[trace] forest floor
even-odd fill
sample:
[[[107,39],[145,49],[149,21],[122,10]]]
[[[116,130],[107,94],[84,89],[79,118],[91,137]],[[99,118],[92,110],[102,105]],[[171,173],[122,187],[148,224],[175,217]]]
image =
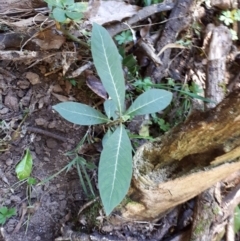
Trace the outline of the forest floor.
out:
[[[86,49],[76,50],[82,48],[80,44],[66,38],[53,29],[43,38],[39,37],[38,41],[30,41],[23,51],[35,51],[39,54],[38,58],[26,58],[18,55],[22,42],[18,41],[24,33],[18,30],[17,25],[11,25],[10,22],[17,21],[6,14],[2,18],[0,37],[1,41],[0,64],[0,207],[16,208],[16,214],[9,218],[1,228],[0,241],[36,241],[75,240],[150,240],[182,240],[173,238],[183,231],[190,228],[193,211],[194,199],[175,208],[172,212],[155,222],[134,222],[114,227],[104,215],[100,200],[98,199],[97,168],[87,171],[92,184],[91,198],[84,192],[77,169],[73,167],[55,176],[48,181],[44,181],[68,165],[73,158],[65,154],[74,150],[87,133],[86,139],[78,154],[82,156],[89,162],[98,166],[100,153],[102,148],[100,142],[104,132],[102,127],[85,127],[72,124],[53,111],[52,106],[63,101],[77,101],[101,109],[102,98],[91,90],[86,82],[87,77],[95,74],[91,64],[86,68],[84,74],[71,78],[67,78],[77,69],[87,65],[92,57]],[[187,54],[181,53],[179,59],[175,58],[170,69],[171,78],[180,79],[188,73],[190,68],[190,62],[200,63],[197,67],[204,74],[204,64],[194,49],[188,48]],[[15,169],[16,165],[23,159],[28,148],[33,159],[33,168],[31,175],[38,183],[44,182],[40,185],[29,185],[25,182],[20,184]],[[201,29],[195,28],[199,33],[191,36],[191,40],[198,48],[202,48],[205,25],[213,22],[220,10],[216,7],[208,8],[203,4],[199,9],[204,9],[209,22],[200,21],[202,25]],[[177,111],[181,104],[180,99],[167,117],[169,123],[173,126],[181,120]],[[233,70],[227,79],[234,79],[234,85],[239,81],[237,56],[227,68]],[[25,16],[21,13],[19,19],[26,20],[36,16],[36,12],[32,11]],[[166,11],[163,16],[157,16],[152,13],[154,21],[168,17]],[[36,32],[36,26],[29,28],[30,40]],[[190,108],[182,108],[179,115],[186,116]],[[157,137],[163,130],[156,131],[156,125],[150,131]],[[146,69],[147,65],[143,64],[140,72]],[[57,44],[60,48],[49,47]],[[129,122],[129,129],[134,129]],[[240,181],[239,174],[235,179]],[[187,37],[181,42],[186,43]],[[151,61],[147,57],[147,64]],[[175,57],[178,52],[172,53]],[[179,37],[182,41],[184,35]],[[143,61],[145,56],[141,53]],[[234,42],[236,48],[238,42]]]

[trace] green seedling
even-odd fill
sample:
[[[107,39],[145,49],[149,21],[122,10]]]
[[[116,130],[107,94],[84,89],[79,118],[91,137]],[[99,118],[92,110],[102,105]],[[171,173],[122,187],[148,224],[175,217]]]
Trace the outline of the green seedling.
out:
[[[8,219],[15,215],[16,215],[16,208],[8,208],[4,206],[2,207],[0,207],[0,224],[3,225],[4,225],[7,220]]]
[[[115,36],[115,39],[119,45],[124,44],[125,44],[132,41],[133,39],[132,34],[130,30],[126,30],[128,31],[124,31],[120,34]]]
[[[51,12],[51,16],[57,21],[61,23],[65,23],[69,20],[77,21],[81,19],[83,17],[83,13],[87,10],[87,2],[77,2],[76,4],[74,0],[44,0],[48,5],[49,8]]]
[[[158,125],[162,131],[167,132],[169,130],[170,130],[171,127],[169,123],[164,120],[165,119],[159,118],[155,115],[157,114],[153,114],[151,115],[153,119],[154,124],[155,123],[158,124]]]
[[[16,166],[15,171],[19,180],[23,180],[29,177],[32,171],[33,161],[32,156],[29,149],[27,149],[25,154],[23,158]]]
[[[223,22],[226,26],[230,26],[230,25],[235,23],[236,21],[240,21],[240,9],[234,9],[230,11],[229,10],[225,11],[222,11],[221,16],[220,14],[219,20]],[[237,34],[236,31],[231,28],[229,29],[232,35],[232,40],[238,40]]]
[[[125,122],[138,115],[151,114],[162,110],[168,106],[172,99],[172,93],[168,91],[160,89],[149,89],[138,97],[126,111],[125,106],[125,82],[123,73],[121,59],[117,47],[106,29],[99,25],[94,23],[93,26],[91,40],[91,48],[94,63],[103,85],[110,97],[111,98],[104,102],[104,114],[89,106],[81,103],[70,102],[66,102],[58,104],[52,107],[64,118],[73,123],[81,125],[91,125],[104,124],[109,128],[103,139],[103,151],[101,152],[98,170],[98,183],[100,195],[106,214],[109,215],[113,210],[124,198],[129,188],[132,175],[132,148],[130,140],[124,125]]]

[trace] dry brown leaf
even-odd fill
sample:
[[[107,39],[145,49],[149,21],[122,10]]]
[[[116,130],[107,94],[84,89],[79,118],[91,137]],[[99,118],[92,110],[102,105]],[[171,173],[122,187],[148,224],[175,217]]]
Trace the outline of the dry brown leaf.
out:
[[[91,17],[89,17],[89,21],[92,23],[94,22],[103,25],[103,24],[115,21],[121,21],[126,18],[128,18],[132,16],[138,12],[141,8],[138,6],[133,5],[125,3],[126,2],[112,1],[99,1],[99,4],[93,6],[89,13],[87,14]],[[95,6],[97,6],[97,10],[96,8]]]
[[[64,102],[68,101],[72,101],[77,100],[75,98],[71,97],[67,97],[63,95],[52,93],[52,95],[56,97],[59,101]]]
[[[13,26],[18,27],[28,27],[34,25],[39,22],[43,22],[47,20],[48,18],[47,16],[41,15],[36,15],[36,16],[25,19],[19,20],[21,21],[11,22],[12,27]]]
[[[47,29],[47,30],[40,32],[39,33],[36,38],[31,41],[35,42],[38,46],[40,46],[41,49],[46,50],[55,49],[59,49],[65,41],[66,40],[64,36],[58,35],[58,33],[53,29]]]

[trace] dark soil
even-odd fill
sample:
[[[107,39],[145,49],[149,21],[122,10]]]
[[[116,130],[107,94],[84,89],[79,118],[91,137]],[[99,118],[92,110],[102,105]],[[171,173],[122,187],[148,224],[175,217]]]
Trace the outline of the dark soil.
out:
[[[6,125],[4,131],[0,132],[2,141],[1,145],[0,168],[2,175],[0,181],[0,202],[2,206],[16,207],[17,211],[17,215],[7,221],[4,226],[7,238],[5,240],[21,240],[28,241],[38,240],[51,241],[58,236],[61,225],[64,221],[64,216],[72,214],[76,219],[76,214],[81,206],[87,201],[80,184],[78,175],[75,169],[71,169],[68,173],[62,173],[50,181],[42,185],[33,187],[31,196],[26,194],[26,183],[19,186],[15,171],[15,166],[22,158],[26,149],[29,148],[33,157],[34,166],[31,176],[35,178],[39,182],[58,172],[62,168],[69,163],[70,159],[63,154],[68,151],[72,150],[86,133],[86,128],[74,125],[65,121],[57,114],[53,112],[52,105],[59,102],[52,94],[47,92],[53,83],[61,83],[63,88],[65,84],[60,75],[50,75],[46,79],[40,70],[43,66],[29,70],[23,65],[17,64],[0,67],[0,88],[2,92],[1,117],[2,120],[1,125]],[[26,214],[23,220],[20,230],[14,234],[14,230],[19,222],[24,206],[36,206],[31,214]],[[26,77],[26,72],[31,72],[38,75],[40,80],[38,84],[32,85]],[[54,134],[62,137],[64,141],[55,138]],[[92,160],[95,155],[91,155],[87,160]],[[41,130],[47,131],[48,136],[46,133],[41,134]],[[92,178],[95,171],[91,173],[90,177]],[[5,141],[6,136],[11,137]],[[81,91],[82,95],[86,92]],[[26,111],[29,111],[26,117]]]

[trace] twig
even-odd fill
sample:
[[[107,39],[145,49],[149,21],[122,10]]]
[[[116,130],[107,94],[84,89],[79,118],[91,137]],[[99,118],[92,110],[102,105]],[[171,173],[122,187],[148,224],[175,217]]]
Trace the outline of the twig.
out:
[[[78,213],[78,217],[82,211],[91,205],[99,199],[99,197],[96,197],[96,198],[88,202],[81,207]]]
[[[140,21],[146,19],[154,13],[159,13],[164,11],[168,11],[172,9],[173,9],[174,5],[173,1],[167,1],[165,0],[165,2],[157,4],[155,4],[145,7],[138,11],[139,12],[132,17],[127,20],[125,24],[124,23],[111,24],[110,26],[106,26],[106,28],[111,36],[113,36],[125,30],[129,29],[129,28],[126,24],[131,25]]]
[[[53,133],[36,127],[27,127],[27,129],[26,127],[27,131],[35,133],[40,134],[56,139],[61,141],[66,142],[67,138],[64,137]]]

